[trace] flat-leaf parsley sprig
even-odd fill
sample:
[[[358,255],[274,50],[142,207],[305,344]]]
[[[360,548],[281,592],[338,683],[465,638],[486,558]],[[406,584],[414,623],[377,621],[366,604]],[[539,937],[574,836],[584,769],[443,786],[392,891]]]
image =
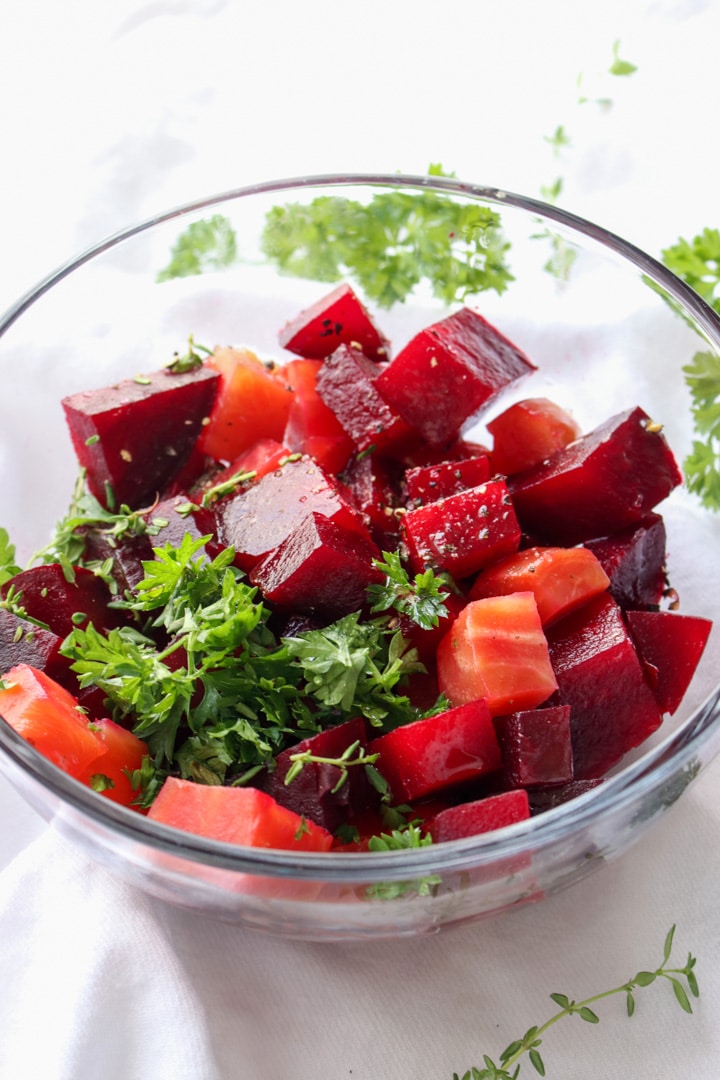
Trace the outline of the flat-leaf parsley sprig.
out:
[[[590,1024],[599,1024],[599,1017],[591,1007],[604,999],[618,995],[625,995],[627,1016],[631,1017],[635,1011],[637,991],[663,981],[669,984],[681,1009],[687,1013],[692,1013],[691,998],[699,997],[699,989],[695,971],[696,959],[689,953],[684,967],[671,967],[670,962],[674,936],[676,928],[674,924],[667,934],[664,943],[662,963],[655,970],[640,970],[631,979],[611,989],[577,1002],[560,993],[551,993],[550,998],[560,1009],[542,1025],[529,1028],[522,1037],[510,1043],[500,1055],[497,1063],[487,1055],[483,1055],[484,1068],[473,1067],[461,1075],[454,1073],[453,1080],[517,1080],[521,1066],[521,1060],[526,1056],[539,1076],[546,1076],[545,1064],[539,1049],[546,1032],[559,1021],[569,1016],[576,1016]]]
[[[372,605],[371,613],[384,612],[392,608],[405,615],[423,629],[428,630],[438,625],[439,619],[449,614],[445,601],[452,590],[447,581],[429,568],[411,578],[403,566],[398,553],[383,551],[382,558],[373,560],[375,567],[386,575],[383,584],[371,584],[368,588],[368,595]]]

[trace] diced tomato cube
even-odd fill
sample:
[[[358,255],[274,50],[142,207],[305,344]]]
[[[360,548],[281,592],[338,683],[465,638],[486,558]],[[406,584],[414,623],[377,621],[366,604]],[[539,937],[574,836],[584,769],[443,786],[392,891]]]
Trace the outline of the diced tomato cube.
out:
[[[699,617],[664,611],[627,611],[626,621],[639,654],[646,676],[661,710],[672,714],[676,711],[685,695],[705,648],[712,626],[710,620]]]
[[[260,439],[269,438],[282,442],[288,415],[293,399],[292,391],[278,372],[269,368],[250,350],[218,346],[206,362],[206,368],[221,375],[221,386],[207,425],[203,428],[198,444],[201,451],[218,461],[230,462]]]
[[[550,662],[547,641],[543,632],[534,596],[529,592],[472,601],[463,609],[438,647],[437,658],[439,687],[456,706],[480,698],[486,699],[493,716],[533,708],[547,700],[558,687]]]
[[[427,566],[446,571],[457,578],[471,575],[501,555],[517,550],[522,536],[504,480],[497,479],[409,511],[403,516],[402,527],[411,565],[417,573]]]
[[[548,626],[608,588],[609,580],[596,557],[586,548],[532,547],[503,557],[480,572],[469,593],[472,600],[495,595],[504,595],[516,592],[531,591],[535,597],[542,624]]]
[[[483,407],[488,407],[501,391],[536,369],[525,355],[476,312],[467,307],[419,332],[397,355],[379,376],[376,385],[383,398],[390,403],[412,428],[433,444],[447,443],[458,436],[463,425]]]
[[[322,359],[329,355],[341,344],[356,345],[369,357],[375,359],[387,359],[389,355],[389,344],[374,323],[368,311],[348,284],[342,284],[299,314],[282,328],[279,335],[280,344],[288,350],[306,358]]]
[[[493,472],[509,475],[525,470],[539,463],[582,435],[580,426],[568,412],[547,398],[531,398],[517,402],[485,425],[493,438],[492,461]]]
[[[150,819],[178,829],[227,843],[294,851],[328,851],[332,844],[332,835],[323,828],[280,805],[269,795],[258,789],[207,785],[170,777],[165,781],[148,814]]]
[[[516,789],[471,802],[464,803],[443,810],[427,822],[427,829],[436,844],[496,830],[529,818],[530,814],[528,795],[523,789]]]
[[[501,753],[487,704],[480,699],[397,728],[369,742],[368,753],[379,755],[375,765],[389,785],[395,803],[413,802],[445,788],[494,772],[502,767]]]

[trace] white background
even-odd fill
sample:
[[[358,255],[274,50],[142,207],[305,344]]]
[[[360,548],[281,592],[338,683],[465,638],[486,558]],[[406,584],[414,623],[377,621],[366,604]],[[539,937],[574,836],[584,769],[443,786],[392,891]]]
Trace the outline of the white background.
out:
[[[266,178],[337,171],[423,171],[432,160],[468,180],[534,195],[562,174],[564,206],[613,229],[656,255],[678,237],[719,225],[717,128],[720,9],[709,0],[604,3],[363,0],[247,3],[242,0],[28,0],[4,4],[0,16],[0,307],[6,306],[54,266],[114,229],[194,197]],[[548,1075],[561,1080],[720,1076],[720,937],[716,912],[720,869],[720,774],[714,766],[638,849],[580,886],[538,908],[420,942],[356,946],[316,946],[268,940],[171,910],[118,884],[65,847],[0,781],[0,1031],[0,1077],[16,1080],[77,1080],[141,1076],[165,1080],[236,1078],[448,1080],[548,1015],[550,990],[582,997],[659,961],[664,932],[677,919],[679,952],[697,952],[702,995],[694,1017],[684,1017],[667,992],[648,990],[630,1024],[619,1001],[606,1006],[599,1029],[573,1020],[547,1037]],[[608,76],[614,41],[639,70],[629,79]],[[563,123],[573,142],[558,159],[545,139]],[[612,107],[578,103],[579,93],[612,99]]]

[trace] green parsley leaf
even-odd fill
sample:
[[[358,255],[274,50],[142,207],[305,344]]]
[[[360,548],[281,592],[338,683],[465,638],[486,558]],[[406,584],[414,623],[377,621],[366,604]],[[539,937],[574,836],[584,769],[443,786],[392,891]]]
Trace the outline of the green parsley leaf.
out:
[[[423,832],[418,822],[414,821],[401,828],[372,837],[368,841],[368,849],[373,852],[409,850],[426,847],[432,845],[432,836]],[[443,881],[439,875],[431,874],[416,879],[381,882],[369,887],[368,895],[374,899],[389,900],[410,894],[422,896],[428,895]]]
[[[351,279],[359,284],[368,298],[385,309],[405,300],[422,280],[428,282],[435,297],[448,303],[459,302],[482,291],[493,290],[501,294],[513,279],[505,260],[509,245],[501,233],[499,213],[475,202],[463,203],[438,191],[399,191],[378,192],[366,203],[338,196],[319,196],[306,205],[297,203],[274,207],[268,214],[260,245],[266,255],[285,274],[327,282]],[[430,175],[445,175],[439,166],[433,165]]]
[[[661,258],[665,266],[689,285],[720,314],[720,230],[707,228],[689,241],[683,238],[661,251]]]
[[[15,547],[10,541],[8,533],[4,528],[0,528],[0,585],[4,584],[20,572],[20,567],[16,565],[15,561],[16,555]]]
[[[609,73],[614,76],[628,76],[637,71],[637,66],[630,62],[619,57],[619,50],[620,42],[618,38],[613,45],[613,61],[609,69]]]
[[[385,583],[369,585],[368,591],[372,613],[387,611],[392,608],[407,616],[421,628],[427,630],[437,626],[440,619],[449,613],[444,601],[451,592],[445,580],[436,576],[431,568],[419,573],[411,580],[407,570],[403,567],[398,553],[382,551],[382,559],[374,559],[374,566],[385,574]]]
[[[209,218],[194,222],[183,231],[173,246],[170,260],[167,266],[158,273],[157,281],[162,282],[175,278],[197,275],[207,271],[220,269],[231,265],[237,259],[237,245],[236,236],[229,220],[224,215],[216,214]]]

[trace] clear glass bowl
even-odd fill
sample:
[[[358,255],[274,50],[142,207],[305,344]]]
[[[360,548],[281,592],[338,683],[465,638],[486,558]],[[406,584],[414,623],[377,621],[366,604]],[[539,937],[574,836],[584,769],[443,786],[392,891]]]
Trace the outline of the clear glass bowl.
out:
[[[48,539],[54,523],[65,513],[77,470],[59,403],[66,394],[161,366],[189,337],[203,343],[247,344],[262,355],[279,357],[278,327],[333,286],[280,273],[262,249],[261,235],[271,208],[335,196],[365,204],[384,192],[404,193],[408,216],[414,200],[429,192],[458,204],[488,207],[499,213],[513,279],[503,293],[484,292],[466,299],[533,358],[539,372],[500,403],[526,396],[549,396],[573,412],[585,431],[626,407],[640,405],[661,423],[680,462],[692,445],[690,401],[682,370],[697,349],[720,351],[720,321],[700,298],[649,256],[602,228],[531,198],[444,178],[351,175],[275,181],[228,192],[170,211],[107,239],[51,274],[0,320],[0,524],[8,529],[23,562]],[[115,805],[67,777],[0,721],[0,769],[33,807],[64,835],[116,873],[156,897],[239,924],[280,934],[326,940],[411,935],[505,911],[567,887],[622,853],[667,811],[720,747],[717,630],[713,634],[681,710],[598,788],[554,810],[491,834],[402,853],[298,854],[228,845],[170,829]],[[720,519],[704,510],[695,496],[680,488],[660,508],[667,526],[670,576],[686,613],[713,618],[720,610]],[[216,214],[228,217],[237,236],[237,257],[232,265],[200,275],[158,283],[176,239],[189,225]],[[402,303],[382,311],[372,297],[365,300],[396,349],[420,328],[448,313],[425,281]],[[548,274],[545,263],[551,256],[574,259],[567,281]],[[346,251],[361,251],[363,243],[349,217],[340,239]]]

